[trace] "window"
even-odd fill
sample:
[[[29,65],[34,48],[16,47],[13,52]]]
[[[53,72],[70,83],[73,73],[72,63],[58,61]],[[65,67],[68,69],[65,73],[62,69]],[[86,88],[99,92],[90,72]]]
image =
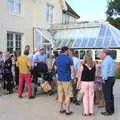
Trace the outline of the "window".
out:
[[[22,5],[20,4],[22,4],[22,0],[7,0],[7,4],[8,12],[16,15],[21,15],[21,9]]]
[[[62,23],[65,24],[69,24],[69,15],[68,15],[64,13],[62,15]]]
[[[47,15],[46,13],[47,17],[46,15],[47,19],[47,22],[50,24],[54,23],[53,22],[53,11],[54,7],[51,5],[47,4]]]
[[[96,60],[100,60],[100,50],[96,50],[95,53],[95,58]]]
[[[11,53],[14,51],[16,51],[18,54],[19,56],[21,53],[21,44],[22,34],[20,33],[16,33],[8,32],[7,35],[7,51]]]
[[[81,50],[80,53],[80,59],[84,59],[83,58],[85,54],[85,50]]]

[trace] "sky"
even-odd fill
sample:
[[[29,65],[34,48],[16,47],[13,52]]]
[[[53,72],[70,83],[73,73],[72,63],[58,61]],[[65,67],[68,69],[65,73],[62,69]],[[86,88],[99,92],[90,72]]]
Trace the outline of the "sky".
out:
[[[107,0],[66,0],[70,5],[73,9],[75,11],[80,15],[80,21],[104,21],[106,19],[106,15],[105,13],[107,9]]]

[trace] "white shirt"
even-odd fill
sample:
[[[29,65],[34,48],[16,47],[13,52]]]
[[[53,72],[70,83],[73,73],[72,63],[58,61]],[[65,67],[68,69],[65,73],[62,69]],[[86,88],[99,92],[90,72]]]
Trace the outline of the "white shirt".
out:
[[[72,57],[73,62],[76,74],[77,79],[78,78],[80,73],[80,68],[81,62],[80,64],[80,59],[76,57]]]

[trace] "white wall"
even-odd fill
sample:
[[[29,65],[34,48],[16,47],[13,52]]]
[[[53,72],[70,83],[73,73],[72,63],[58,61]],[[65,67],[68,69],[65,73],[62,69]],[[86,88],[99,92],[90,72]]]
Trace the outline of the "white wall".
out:
[[[46,16],[46,7],[47,3],[48,3],[54,6],[54,14],[53,23],[61,23],[62,21],[62,9],[59,3],[59,0],[23,0],[23,11],[22,16],[16,16],[9,13],[8,14],[7,7],[7,0],[1,0],[0,5],[0,50],[5,51],[7,46],[7,31],[23,33],[22,46],[22,50],[26,44],[29,44],[32,48],[33,44],[33,27],[36,26],[40,26],[38,27],[46,29],[50,26],[47,21]]]
[[[23,0],[23,12],[22,16],[19,16],[13,15],[9,13],[8,14],[7,8],[7,4],[6,0],[1,0],[0,9],[0,36],[1,40],[0,38],[0,44],[2,40],[2,44],[3,43],[1,47],[0,48],[0,49],[5,51],[7,46],[7,31],[16,32],[23,33],[22,46],[23,48],[25,44],[30,44],[32,47],[32,39],[33,33],[32,35],[33,19],[33,5],[32,0]]]

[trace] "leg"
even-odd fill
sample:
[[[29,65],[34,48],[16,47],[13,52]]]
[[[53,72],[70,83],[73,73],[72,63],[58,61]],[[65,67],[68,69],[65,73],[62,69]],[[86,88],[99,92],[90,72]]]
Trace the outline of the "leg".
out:
[[[88,101],[89,97],[88,94],[89,96],[88,87],[88,82],[82,82],[81,85],[81,90],[84,91],[83,100],[83,102],[84,114],[88,115],[89,113],[89,102]]]
[[[18,96],[21,97],[22,96],[23,88],[24,78],[24,74],[19,74],[19,81],[18,92]]]
[[[28,93],[28,97],[31,97],[32,95],[31,80],[31,75],[29,74],[25,74],[25,82],[27,86]]]
[[[72,82],[65,82],[64,84],[63,82],[63,87],[65,95],[65,99],[66,109],[66,113],[71,113],[70,107],[70,103],[71,103],[70,99],[73,95],[73,91],[72,87],[73,87],[71,83]]]
[[[105,81],[105,84],[103,86],[103,92],[105,100],[105,104],[106,106],[105,105],[106,111],[106,112],[110,113],[114,113],[114,102],[113,91],[113,87],[115,80],[109,80]]]
[[[94,101],[94,82],[89,82],[89,114],[93,114]]]
[[[58,101],[60,104],[60,111],[63,111],[64,110],[63,105],[64,99],[63,101],[64,97],[64,94],[62,82],[58,82],[57,85],[58,83],[57,87],[58,97]]]

